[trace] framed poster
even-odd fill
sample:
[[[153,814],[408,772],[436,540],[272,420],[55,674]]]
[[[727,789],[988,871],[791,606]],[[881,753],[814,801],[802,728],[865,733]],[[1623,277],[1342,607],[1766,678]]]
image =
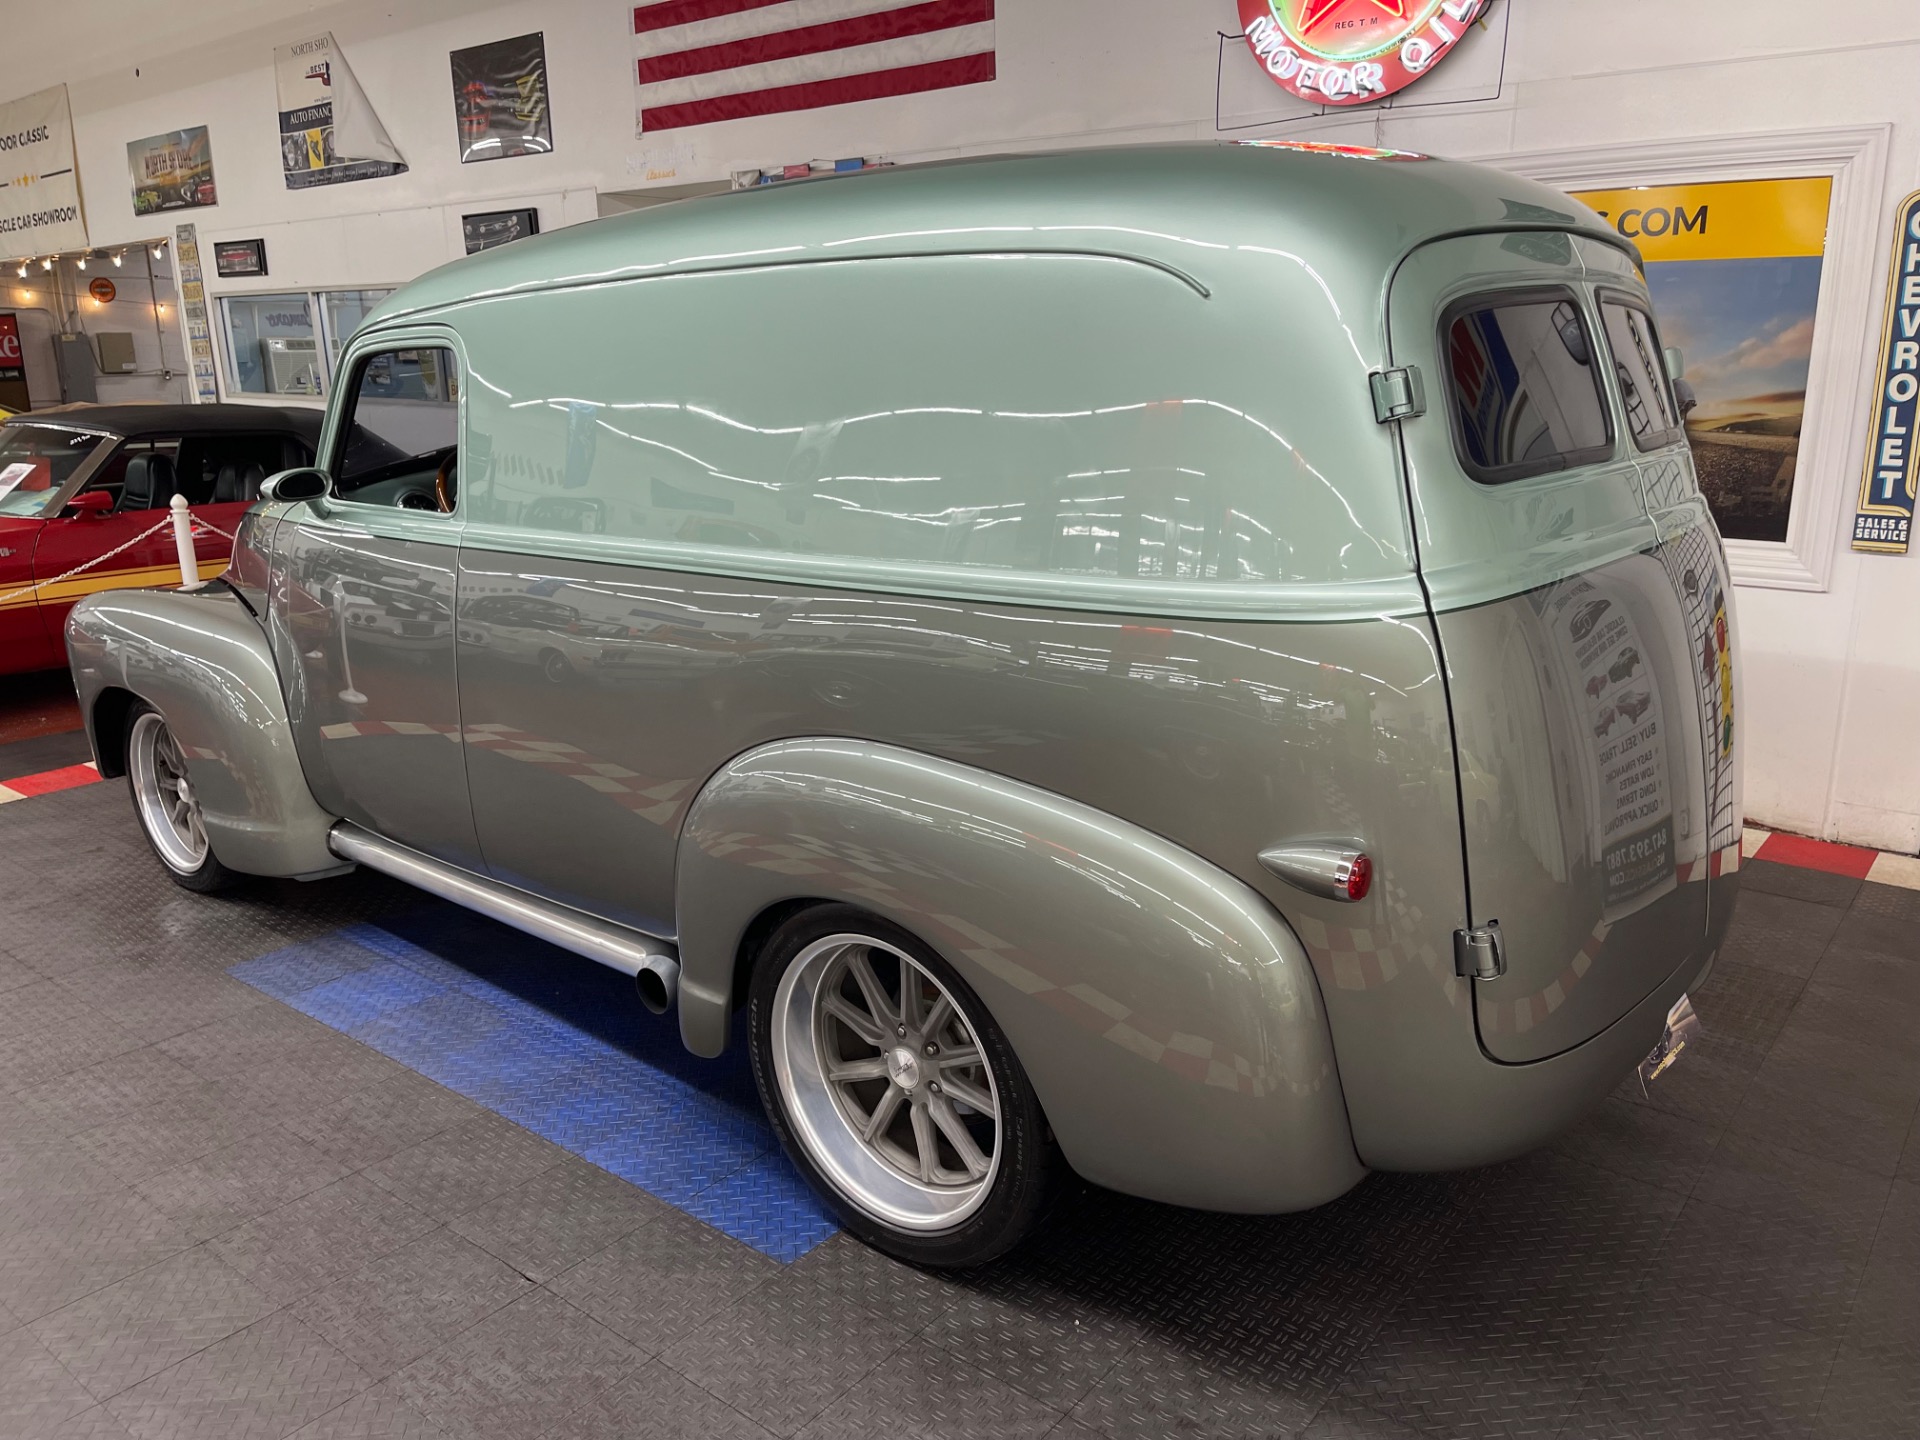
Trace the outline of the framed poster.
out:
[[[451,52],[452,85],[462,164],[552,151],[543,32],[534,33]]]
[[[246,239],[213,243],[216,271],[221,278],[264,276],[268,273],[263,239]]]
[[[506,211],[477,213],[461,216],[465,254],[472,254],[539,233],[538,209],[530,208]]]
[[[127,152],[135,215],[215,205],[217,200],[208,129],[202,125],[128,142]]]
[[[1787,537],[1797,478],[1833,188],[1831,176],[1812,176],[1575,193],[1640,248],[1665,343],[1684,351],[1687,379],[1699,402],[1686,421],[1700,484],[1724,538],[1782,544]]]

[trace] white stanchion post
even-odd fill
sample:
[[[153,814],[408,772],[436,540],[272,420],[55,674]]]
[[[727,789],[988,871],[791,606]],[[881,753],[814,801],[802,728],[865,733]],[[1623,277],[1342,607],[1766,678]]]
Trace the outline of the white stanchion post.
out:
[[[170,502],[172,525],[183,589],[193,590],[201,587],[203,583],[200,578],[192,533],[192,525],[188,504],[184,496],[175,493]]]

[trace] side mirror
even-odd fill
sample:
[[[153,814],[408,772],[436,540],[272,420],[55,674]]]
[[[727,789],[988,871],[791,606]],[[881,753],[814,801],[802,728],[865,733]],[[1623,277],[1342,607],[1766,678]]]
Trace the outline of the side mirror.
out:
[[[1675,399],[1683,421],[1698,405],[1698,399],[1693,387],[1686,379],[1680,378],[1673,381]]]
[[[1678,347],[1667,347],[1664,352],[1665,366],[1669,380],[1679,381],[1684,378],[1686,370],[1683,352]]]
[[[258,494],[262,502],[293,502],[319,499],[329,492],[330,479],[323,471],[313,468],[298,468],[275,473],[263,481]]]
[[[116,503],[115,496],[104,490],[93,490],[77,495],[63,507],[63,514],[67,516],[83,517],[87,516],[102,517],[113,512]]]

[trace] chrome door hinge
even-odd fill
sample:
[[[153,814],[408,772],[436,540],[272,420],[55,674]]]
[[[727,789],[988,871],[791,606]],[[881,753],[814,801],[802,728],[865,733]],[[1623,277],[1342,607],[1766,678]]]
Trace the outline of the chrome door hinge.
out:
[[[1417,368],[1409,366],[1373,372],[1370,377],[1376,420],[1381,423],[1417,417],[1426,413],[1427,405],[1421,373]]]
[[[1454,933],[1454,943],[1456,974],[1462,977],[1486,981],[1497,979],[1506,973],[1506,958],[1502,933],[1498,920],[1492,920],[1482,926],[1457,929]]]

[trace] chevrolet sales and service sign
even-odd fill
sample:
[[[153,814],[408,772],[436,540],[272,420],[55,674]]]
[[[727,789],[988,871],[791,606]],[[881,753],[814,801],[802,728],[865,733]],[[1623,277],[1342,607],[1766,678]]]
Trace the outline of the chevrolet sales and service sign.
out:
[[[87,247],[88,237],[80,204],[67,91],[64,83],[0,105],[0,203],[0,259],[20,259]]]
[[[1874,373],[1877,387],[1860,499],[1854,525],[1853,550],[1904,555],[1909,547],[1920,467],[1916,463],[1916,427],[1920,425],[1920,191],[1901,202],[1879,364]]]

